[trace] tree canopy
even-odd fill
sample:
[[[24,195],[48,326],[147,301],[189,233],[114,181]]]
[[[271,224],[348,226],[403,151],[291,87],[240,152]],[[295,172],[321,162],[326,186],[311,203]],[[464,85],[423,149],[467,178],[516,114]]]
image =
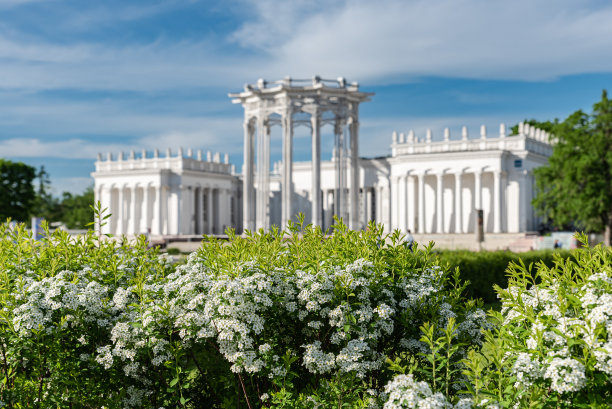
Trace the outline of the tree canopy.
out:
[[[0,221],[4,221],[8,218],[18,221],[26,222],[29,218],[31,208],[35,200],[35,191],[33,185],[33,181],[36,176],[36,169],[21,162],[14,162],[0,158]]]
[[[593,105],[593,112],[589,114],[579,110],[572,114],[562,122],[556,121],[551,125],[551,129],[558,141],[549,160],[548,166],[536,169],[534,173],[537,187],[537,195],[533,202],[539,213],[547,218],[557,227],[571,225],[586,231],[605,231],[605,243],[611,245],[612,227],[612,104],[604,90],[600,101]]]

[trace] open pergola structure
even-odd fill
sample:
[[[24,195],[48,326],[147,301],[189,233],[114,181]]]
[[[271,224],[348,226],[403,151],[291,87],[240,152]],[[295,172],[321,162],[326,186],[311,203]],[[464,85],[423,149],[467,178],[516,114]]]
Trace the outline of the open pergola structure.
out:
[[[310,127],[312,139],[312,182],[311,186],[312,224],[320,227],[322,223],[321,164],[321,126],[329,123],[333,124],[336,159],[336,187],[334,197],[334,214],[340,217],[346,217],[346,199],[343,200],[347,182],[344,173],[344,163],[348,158],[350,172],[348,210],[349,227],[356,229],[359,225],[359,148],[358,139],[359,117],[359,103],[369,101],[373,93],[360,92],[357,83],[348,84],[344,78],[325,80],[315,75],[311,80],[297,80],[288,78],[270,83],[260,78],[255,85],[246,84],[242,92],[228,94],[233,103],[240,103],[244,108],[243,222],[245,229],[270,229],[270,126],[281,124],[283,139],[281,183],[282,189],[282,228],[293,217],[292,206],[293,188],[292,179],[293,157],[293,131],[295,126],[302,125]],[[255,174],[255,138],[257,142],[257,171]],[[349,155],[345,154],[347,144],[348,135]],[[257,176],[257,192],[255,188],[255,176]]]

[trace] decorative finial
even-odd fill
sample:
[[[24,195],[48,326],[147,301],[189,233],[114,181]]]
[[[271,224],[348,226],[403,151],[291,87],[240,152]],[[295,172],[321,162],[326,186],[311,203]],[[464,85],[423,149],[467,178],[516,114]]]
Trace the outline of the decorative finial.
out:
[[[112,154],[111,152],[107,152],[107,161],[110,161],[108,162],[112,161]]]
[[[203,150],[199,149],[197,151],[197,159],[198,161],[202,161],[202,151]]]
[[[429,143],[432,141],[432,131],[429,127],[426,132],[426,142]]]
[[[208,162],[212,162],[212,155],[211,151],[207,151],[206,156],[206,161]]]
[[[337,78],[339,88],[345,88],[346,84],[346,79],[343,77],[338,77],[338,80]]]
[[[450,139],[450,130],[448,127],[444,129],[444,141],[447,141],[447,143]]]
[[[147,153],[146,149],[143,149],[141,153],[141,159],[143,159],[143,160],[147,158]]]
[[[171,148],[167,148],[166,153],[166,158],[170,158],[171,156]]]
[[[400,133],[399,136],[399,143],[401,144],[405,143],[405,135],[404,133]]]
[[[191,147],[187,149],[187,157],[192,158],[193,158],[193,151]]]
[[[504,123],[501,123],[499,129],[499,134],[500,138],[502,138],[506,137],[506,127]]]
[[[467,140],[468,138],[468,130],[467,126],[463,126],[462,129],[462,140]]]
[[[487,135],[486,126],[483,124],[480,129],[480,135],[482,139],[486,139]]]
[[[159,158],[159,150],[157,147],[154,151],[153,156],[155,159]]]
[[[97,161],[102,161],[102,157],[101,153],[97,153]]]
[[[524,122],[520,122],[518,125],[518,134],[520,135],[524,134],[524,124],[525,126]]]
[[[397,143],[397,141],[398,135],[396,131],[393,131],[392,134],[392,143]]]
[[[133,150],[131,150],[129,154],[129,159],[132,160],[135,158],[135,151]]]
[[[262,78],[259,78],[257,82],[257,87],[260,89],[265,89],[266,85],[266,81]]]
[[[229,164],[229,154],[225,153],[224,156],[224,162],[225,164]]]
[[[408,137],[408,142],[410,143],[414,143],[415,135],[414,130],[411,129],[409,132]]]
[[[179,147],[177,157],[182,158],[183,158],[183,148],[181,147]]]

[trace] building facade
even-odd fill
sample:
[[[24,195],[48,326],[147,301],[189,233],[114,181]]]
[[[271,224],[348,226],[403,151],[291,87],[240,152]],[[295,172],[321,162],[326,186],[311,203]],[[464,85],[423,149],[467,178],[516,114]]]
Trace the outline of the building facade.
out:
[[[104,160],[99,156],[95,164],[94,181],[94,191],[96,198],[111,215],[102,228],[103,233],[131,236],[141,234],[150,234],[156,236],[222,234],[228,226],[241,230],[241,219],[239,215],[239,204],[240,186],[227,154],[221,162],[221,155],[208,152],[204,158],[200,150],[195,157],[190,149],[186,154],[180,148],[175,156],[168,149],[163,157],[156,149],[151,156],[146,150],[138,155],[132,151],[126,159],[122,151],[115,158],[109,152]]]
[[[235,172],[226,155],[215,154],[180,150],[174,157],[169,150],[163,158],[157,150],[151,155],[131,152],[127,160],[121,152],[115,159],[110,153],[104,160],[98,155],[94,174],[96,196],[112,215],[102,232],[131,235],[149,232],[153,236],[220,234],[229,226],[240,232],[246,229],[269,229],[272,225],[283,226],[302,212],[306,221],[326,229],[332,225],[334,217],[341,217],[352,229],[364,229],[370,221],[384,224],[386,232],[396,229],[426,234],[466,234],[475,232],[478,210],[482,211],[483,231],[491,233],[523,233],[536,230],[539,222],[530,203],[534,196],[533,170],[546,164],[553,148],[554,138],[543,131],[521,123],[516,134],[510,135],[503,124],[491,136],[483,125],[478,135],[470,137],[465,126],[458,138],[445,129],[443,138],[434,140],[431,129],[423,136],[393,132],[390,142],[391,155],[377,158],[359,158],[358,151],[359,104],[368,100],[372,94],[360,92],[357,83],[348,85],[342,77],[333,83],[316,77],[309,83],[287,79],[270,84],[262,80],[229,97],[245,108],[244,135],[244,165],[241,175]],[[310,126],[312,139],[312,161],[294,163],[292,149],[293,127],[299,124]],[[283,160],[270,166],[270,126],[281,125],[283,132]],[[326,123],[334,124],[334,150],[330,160],[321,160],[320,126]]]

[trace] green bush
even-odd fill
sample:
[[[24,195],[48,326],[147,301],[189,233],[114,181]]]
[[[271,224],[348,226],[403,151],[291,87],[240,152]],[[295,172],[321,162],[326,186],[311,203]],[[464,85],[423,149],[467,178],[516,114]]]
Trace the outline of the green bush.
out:
[[[593,249],[575,250],[569,259],[556,254],[551,267],[539,262],[532,272],[523,265],[512,265],[509,269],[509,285],[507,289],[496,288],[502,302],[501,312],[491,312],[491,318],[495,325],[493,329],[485,331],[485,341],[482,346],[471,350],[462,362],[462,372],[467,378],[463,397],[450,394],[431,378],[418,382],[412,374],[397,376],[385,389],[390,396],[384,408],[416,408],[425,407],[450,408],[558,408],[609,408],[612,401],[612,274],[612,248],[599,246]],[[443,361],[444,355],[439,355],[432,360]],[[586,235],[580,240],[586,244]]]
[[[254,233],[240,238],[229,232],[230,242],[208,241],[182,265],[173,266],[153,250],[147,250],[144,238],[130,246],[105,239],[91,232],[79,240],[59,231],[35,242],[21,226],[12,232],[6,224],[0,228],[0,344],[1,402],[9,408],[41,407],[172,408],[299,407],[362,407],[375,404],[395,368],[420,368],[423,377],[446,370],[443,382],[447,388],[459,389],[462,375],[454,369],[469,348],[481,343],[480,328],[489,325],[478,303],[461,298],[465,288],[457,275],[437,266],[428,248],[410,251],[398,233],[386,237],[381,228],[373,225],[366,231],[351,231],[339,224],[328,238],[319,229],[290,225],[286,232]],[[453,331],[456,344],[446,351],[446,364],[432,367],[428,358],[429,343],[443,333],[449,319],[458,324]],[[428,323],[430,340],[421,339],[421,327]]]
[[[476,252],[465,250],[435,250],[440,265],[448,265],[450,269],[459,268],[461,279],[470,283],[466,290],[469,297],[482,299],[488,305],[499,303],[494,287],[495,284],[505,289],[508,283],[507,268],[513,263],[520,263],[519,259],[527,266],[541,262],[549,267],[553,266],[556,255],[566,258],[571,257],[572,252],[568,250],[538,250],[521,253],[516,253],[508,251],[484,251]]]

